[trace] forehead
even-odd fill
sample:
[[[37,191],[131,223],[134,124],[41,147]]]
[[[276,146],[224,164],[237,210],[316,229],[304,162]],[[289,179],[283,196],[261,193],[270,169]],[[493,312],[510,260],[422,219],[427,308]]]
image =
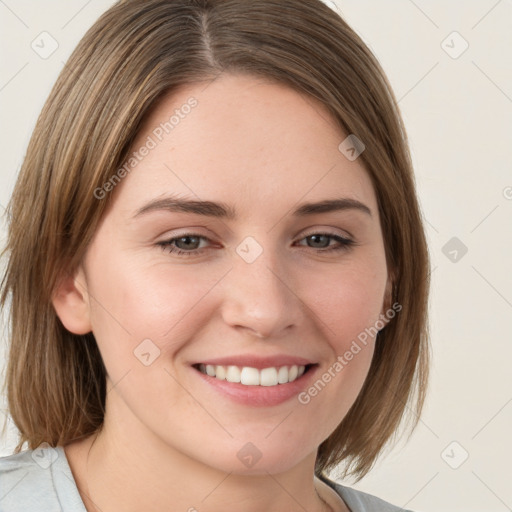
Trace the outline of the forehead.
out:
[[[202,199],[216,199],[232,204],[241,215],[260,215],[261,210],[277,212],[280,207],[285,209],[302,200],[310,201],[344,196],[360,200],[375,210],[376,202],[370,178],[360,160],[350,161],[337,149],[346,136],[324,106],[313,98],[284,85],[253,76],[227,74],[212,81],[186,85],[166,96],[151,110],[132,147],[130,154],[138,153],[138,159],[126,177],[115,190],[115,202],[120,203],[125,210],[134,210],[143,202],[168,193],[181,194]]]

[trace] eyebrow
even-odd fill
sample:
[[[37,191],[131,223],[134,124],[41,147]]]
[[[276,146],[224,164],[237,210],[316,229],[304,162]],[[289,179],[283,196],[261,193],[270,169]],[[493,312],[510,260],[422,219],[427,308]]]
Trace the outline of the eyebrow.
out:
[[[149,202],[136,211],[134,218],[156,211],[162,211],[188,213],[205,216],[230,220],[236,219],[236,211],[230,206],[221,202],[217,202],[168,197],[157,199]],[[358,200],[350,198],[337,198],[316,202],[304,203],[292,212],[293,217],[303,217],[316,214],[339,211],[354,210],[363,212],[371,217],[372,215],[370,208]]]

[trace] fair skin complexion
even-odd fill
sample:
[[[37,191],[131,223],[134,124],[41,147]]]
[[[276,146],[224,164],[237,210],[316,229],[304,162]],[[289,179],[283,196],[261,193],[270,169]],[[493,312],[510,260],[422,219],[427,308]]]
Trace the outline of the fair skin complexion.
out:
[[[55,294],[54,306],[65,327],[78,334],[93,331],[107,370],[106,416],[100,434],[66,445],[66,454],[88,511],[189,511],[210,512],[242,510],[249,512],[349,510],[338,495],[313,475],[317,447],[335,430],[355,400],[365,380],[373,353],[373,339],[308,403],[299,403],[297,394],[268,404],[263,394],[273,387],[250,386],[250,397],[240,400],[213,384],[198,369],[198,363],[238,356],[301,358],[312,364],[294,384],[300,392],[309,389],[349,349],[351,342],[385,312],[390,286],[375,193],[360,158],[350,162],[337,148],[345,137],[320,103],[285,86],[249,76],[224,74],[209,84],[190,84],[165,97],[150,114],[132,148],[138,150],[157,127],[193,96],[199,102],[114,189],[112,201],[74,278],[63,282]],[[232,218],[173,211],[161,204],[140,212],[148,203],[172,196],[176,198],[219,202],[235,211]],[[341,198],[357,200],[370,210],[353,207],[294,216],[300,205]],[[159,356],[147,366],[134,354],[145,339],[144,352]],[[260,459],[254,465],[240,460],[247,451]],[[354,246],[343,246],[335,236],[353,240]],[[182,255],[169,251],[169,246],[191,254]],[[258,257],[249,263],[245,254]]]

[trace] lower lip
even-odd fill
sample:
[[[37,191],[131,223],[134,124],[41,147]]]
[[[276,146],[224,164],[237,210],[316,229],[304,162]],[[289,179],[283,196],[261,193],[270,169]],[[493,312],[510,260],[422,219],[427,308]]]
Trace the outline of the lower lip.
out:
[[[195,373],[207,384],[220,393],[240,404],[259,407],[265,407],[278,405],[287,401],[296,396],[307,387],[308,383],[316,372],[318,365],[310,367],[308,371],[291,383],[281,384],[273,386],[249,386],[238,383],[232,383],[225,380],[220,380],[202,373],[198,369],[192,368]]]

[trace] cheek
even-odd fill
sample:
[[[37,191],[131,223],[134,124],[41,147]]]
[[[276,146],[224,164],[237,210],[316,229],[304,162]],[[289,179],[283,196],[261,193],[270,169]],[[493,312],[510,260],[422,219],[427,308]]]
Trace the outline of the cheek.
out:
[[[102,271],[95,274],[95,278],[91,280],[91,294],[96,298],[91,303],[93,331],[109,377],[118,394],[129,407],[143,417],[147,411],[170,411],[177,407],[183,411],[197,411],[192,399],[178,386],[170,375],[175,375],[175,367],[170,363],[199,331],[209,317],[206,309],[208,292],[220,279],[210,271],[201,276],[191,266],[179,268],[168,265],[147,266],[121,257],[111,261],[106,256],[102,261]],[[200,414],[196,421],[208,423],[208,418],[204,418]],[[182,426],[173,423],[176,435]]]
[[[330,357],[320,369],[310,386],[298,396],[302,414],[316,418],[315,435],[319,443],[329,436],[341,422],[356,399],[368,374],[374,352],[376,332],[381,326],[376,326],[382,307],[386,278],[385,267],[383,272],[375,272],[376,265],[361,266],[357,268],[347,269],[312,279],[307,287],[307,300],[319,321],[318,324],[330,346]]]
[[[315,310],[315,314],[323,321],[326,337],[339,355],[350,347],[352,341],[358,338],[364,338],[376,326],[382,311],[386,280],[386,271],[385,267],[375,271],[380,265],[355,265],[351,268],[347,268],[321,276],[316,276],[304,287],[308,303]]]
[[[116,340],[115,345],[129,356],[143,340],[150,339],[158,346],[161,351],[174,352],[179,348],[179,343],[172,340],[182,340],[190,336],[191,320],[196,332],[206,320],[205,306],[208,302],[205,298],[210,290],[220,281],[226,270],[216,267],[210,267],[200,270],[197,266],[185,265],[148,264],[122,258],[110,259],[108,253],[102,258],[96,258],[96,262],[102,261],[101,272],[96,272],[90,284],[91,295],[95,298],[91,300],[92,322],[95,336],[106,355],[112,340]],[[115,354],[116,359],[122,357],[122,352],[118,350]],[[91,258],[91,266],[96,263]]]

